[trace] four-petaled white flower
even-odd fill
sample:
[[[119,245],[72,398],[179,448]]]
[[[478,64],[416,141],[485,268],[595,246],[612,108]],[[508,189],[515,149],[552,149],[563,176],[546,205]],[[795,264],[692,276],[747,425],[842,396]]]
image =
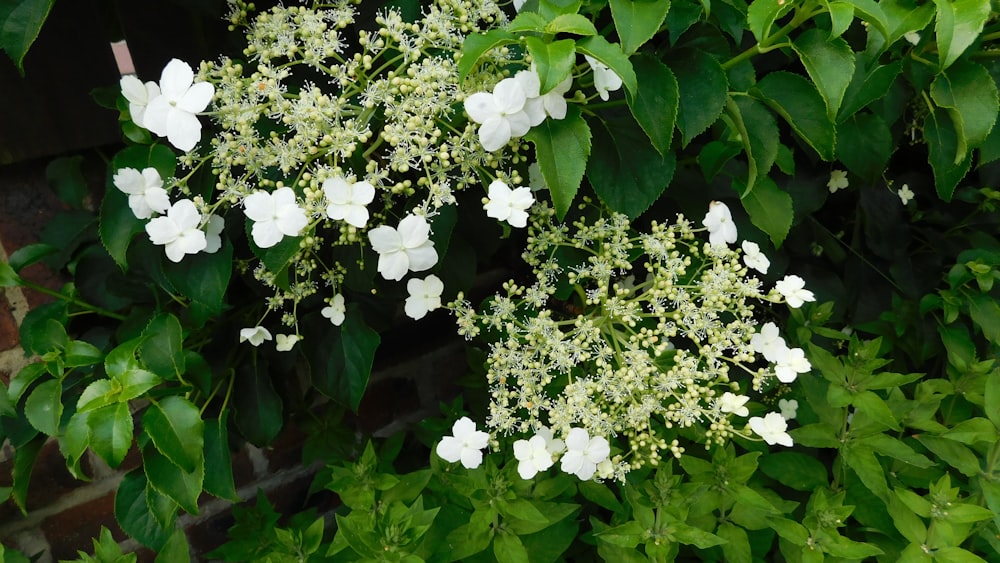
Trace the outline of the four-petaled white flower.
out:
[[[842,170],[832,170],[827,185],[828,189],[831,194],[841,189],[847,188],[849,186],[849,182],[847,178],[847,172]]]
[[[610,455],[610,445],[604,437],[598,436],[591,438],[584,428],[572,428],[567,435],[565,442],[567,449],[561,460],[561,468],[564,472],[575,475],[582,480],[590,480],[596,471],[598,465]]]
[[[330,300],[329,305],[321,310],[322,315],[330,320],[333,325],[338,326],[342,325],[346,317],[346,308],[344,298],[342,294],[337,294]]]
[[[252,229],[252,234],[255,244],[261,248],[268,248],[278,244],[284,236],[296,236],[308,223],[305,211],[297,204],[295,192],[289,187],[282,187],[271,193],[264,191],[257,191],[247,196],[243,202],[246,216],[254,221]]]
[[[798,402],[794,399],[779,399],[778,405],[781,412],[781,416],[786,420],[791,420],[796,418],[797,414]]]
[[[547,116],[559,120],[564,119],[567,111],[567,103],[564,95],[572,87],[572,75],[568,76],[560,83],[544,94],[540,93],[540,79],[534,66],[529,70],[523,70],[517,73],[514,78],[520,83],[526,95],[524,110],[528,115],[532,127],[538,125],[544,121]]]
[[[129,112],[132,120],[137,126],[145,128],[144,117],[149,102],[160,95],[160,88],[155,82],[151,81],[144,83],[132,74],[123,76],[120,80],[120,85],[123,95],[129,103]]]
[[[780,413],[773,412],[761,417],[753,417],[749,419],[749,425],[752,431],[762,438],[769,445],[779,444],[788,447],[793,446],[793,441],[790,435],[786,432],[787,428],[787,423]]]
[[[327,208],[327,214],[330,219],[343,220],[354,227],[362,228],[368,223],[369,213],[366,206],[373,201],[375,194],[375,189],[373,185],[365,181],[350,183],[340,176],[324,180],[323,190],[329,204]]]
[[[547,449],[551,455],[556,455],[562,453],[566,448],[565,442],[563,440],[555,438],[551,429],[545,426],[541,426],[535,429],[536,436],[542,436],[545,441]]]
[[[258,346],[265,341],[269,341],[272,340],[272,335],[267,329],[261,326],[257,326],[240,329],[240,342],[244,342],[249,341],[251,345]]]
[[[290,351],[301,338],[299,335],[291,334],[276,334],[276,350],[278,351],[285,352]]]
[[[379,253],[378,270],[386,280],[400,281],[408,271],[423,271],[432,267],[438,260],[437,252],[429,238],[430,228],[424,217],[411,214],[401,220],[397,228],[382,225],[368,232],[368,236],[374,250]]]
[[[160,95],[150,99],[142,118],[145,128],[158,135],[167,137],[168,141],[180,150],[189,151],[201,140],[201,124],[195,114],[205,110],[214,95],[214,86],[207,82],[194,83],[194,72],[188,64],[177,59],[172,59],[163,70],[159,84]]]
[[[476,424],[467,417],[462,417],[453,424],[452,430],[453,436],[444,436],[436,448],[437,455],[448,462],[453,462],[461,461],[462,465],[469,469],[476,469],[482,462],[483,455],[481,450],[488,445],[489,435],[484,432],[476,430]]]
[[[508,185],[500,180],[493,180],[488,189],[488,201],[483,205],[488,216],[509,223],[512,227],[521,228],[526,227],[528,216],[527,211],[536,201],[529,187],[519,187],[511,190]]]
[[[224,219],[218,215],[210,214],[205,219],[205,225],[206,247],[202,250],[206,253],[216,253],[221,247],[221,233],[224,229],[225,223]]]
[[[546,442],[545,437],[537,434],[528,440],[518,440],[513,444],[514,456],[519,461],[518,466],[518,472],[522,479],[532,479],[538,472],[548,470],[553,464],[552,455],[548,449]]]
[[[904,206],[908,204],[915,196],[914,192],[911,190],[907,184],[903,184],[903,186],[898,190],[897,194],[901,201]]]
[[[407,283],[407,290],[410,296],[405,300],[404,309],[406,314],[410,317],[417,320],[421,319],[429,312],[438,309],[441,305],[441,296],[444,288],[443,283],[436,275],[431,274],[424,279],[411,278]]]
[[[609,92],[618,90],[622,87],[623,82],[620,76],[603,63],[585,54],[585,58],[593,71],[595,88],[598,92],[602,100],[607,101],[609,98]]]
[[[744,240],[741,244],[743,252],[743,260],[747,266],[756,270],[765,275],[770,267],[770,260],[761,252],[758,244],[751,241]]]
[[[166,215],[152,219],[146,224],[145,229],[154,245],[165,245],[165,253],[171,261],[178,262],[187,254],[195,254],[205,249],[207,245],[205,233],[199,229],[202,218],[195,205],[191,200],[184,199],[177,202],[167,210]]]
[[[728,207],[724,203],[717,201],[711,201],[709,209],[701,224],[708,229],[710,245],[719,247],[728,245],[736,242],[738,234],[736,226],[732,219],[731,213]]]
[[[804,289],[805,283],[801,277],[794,275],[786,275],[783,279],[778,281],[775,286],[777,290],[785,299],[788,305],[793,308],[798,308],[802,306],[804,302],[810,302],[815,301],[815,296],[811,291]]]
[[[761,353],[768,362],[777,362],[787,348],[786,344],[780,335],[778,327],[772,322],[768,322],[762,326],[760,332],[756,333],[751,336],[750,344],[756,352]]]
[[[719,398],[718,403],[720,411],[724,413],[730,413],[743,417],[748,416],[749,410],[745,405],[749,400],[749,396],[740,395],[736,395],[730,392],[726,392]]]
[[[154,213],[164,213],[171,207],[168,195],[163,187],[163,181],[159,173],[155,168],[149,167],[140,171],[134,168],[127,167],[118,170],[113,177],[113,184],[121,191],[128,195],[128,204],[137,219],[149,219]]]
[[[504,146],[513,138],[519,137],[527,133],[531,126],[531,120],[524,108],[527,98],[522,82],[514,78],[506,78],[496,84],[492,93],[478,92],[466,98],[463,106],[471,119],[480,125],[478,132],[481,143],[485,151],[492,152]]]
[[[811,363],[805,358],[803,349],[797,348],[786,348],[779,355],[776,361],[775,374],[779,381],[783,383],[790,383],[794,381],[799,373],[808,373],[811,369]]]

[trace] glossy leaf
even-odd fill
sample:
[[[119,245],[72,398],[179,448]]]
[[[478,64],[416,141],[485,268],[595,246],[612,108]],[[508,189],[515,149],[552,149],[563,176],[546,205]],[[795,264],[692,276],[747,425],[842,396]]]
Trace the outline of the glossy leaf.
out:
[[[845,462],[857,475],[866,488],[884,502],[888,501],[889,491],[884,469],[870,448],[862,446],[853,446],[841,451]]]
[[[990,0],[934,0],[937,9],[936,16],[935,30],[938,50],[940,54],[939,67],[943,70],[952,65],[962,53],[978,39],[991,12]]]
[[[547,42],[535,37],[525,37],[525,43],[531,55],[537,73],[540,79],[540,94],[548,92],[565,80],[570,75],[575,64],[575,44],[573,40],[567,39],[551,42]]]
[[[142,470],[132,470],[124,475],[118,487],[114,501],[114,509],[115,517],[120,527],[131,537],[156,551],[165,544],[171,532],[160,524],[151,512],[147,503],[147,480]]]
[[[509,32],[543,32],[548,21],[536,12],[522,10],[506,26],[505,30]],[[485,40],[482,35],[469,37],[480,37],[480,39],[473,40],[473,44],[468,48],[480,48],[474,44]],[[465,45],[463,45],[463,59],[466,51]],[[469,39],[465,41],[468,43]]]
[[[823,160],[828,161],[833,160],[836,141],[836,131],[833,123],[829,118],[822,98],[811,83],[801,75],[785,72],[772,72],[759,81],[752,92],[773,110],[784,118],[797,134],[812,147]]]
[[[61,396],[63,389],[62,382],[57,379],[50,379],[38,385],[28,396],[25,402],[24,413],[31,425],[40,431],[50,436],[56,436],[59,432],[59,424],[63,409]]]
[[[494,554],[498,562],[503,563],[521,563],[529,561],[528,553],[517,535],[507,532],[500,532],[494,538]]]
[[[839,1],[834,1],[824,0],[830,18],[831,24],[829,38],[832,39],[841,36],[848,28],[854,19],[854,7],[850,3]]]
[[[25,56],[39,34],[42,27],[47,18],[55,0],[0,0],[0,46],[9,56],[23,77],[25,73],[23,63]]]
[[[579,109],[574,103],[568,106],[566,117],[561,120],[547,119],[541,124],[531,129],[524,138],[534,145],[538,164],[549,190],[557,216],[561,219],[568,211],[583,179],[591,149],[591,131],[582,117]]]
[[[153,318],[142,332],[143,341],[139,346],[137,351],[145,366],[151,371],[162,378],[172,380],[184,374],[186,370],[183,346],[183,330],[177,318],[169,313],[163,313]]]
[[[234,482],[231,453],[229,445],[226,417],[227,411],[223,411],[218,418],[210,418],[204,421],[204,455],[206,467],[212,469],[206,472],[204,487],[205,491],[219,498],[234,501],[238,499]]]
[[[935,7],[933,3],[916,4],[906,0],[880,0],[879,5],[885,15],[889,34],[888,44],[890,45],[903,38],[907,33],[923,31],[934,17],[935,13]]]
[[[889,22],[887,17],[882,8],[882,2],[877,2],[874,0],[844,0],[844,3],[852,5],[856,16],[874,28],[884,37],[889,37]],[[831,4],[839,4],[839,1]]]
[[[978,147],[984,142],[994,126],[1000,105],[996,83],[986,68],[974,62],[964,61],[952,65],[937,76],[931,85],[930,92],[932,98],[939,107],[945,108],[955,129],[957,147],[953,163],[957,164],[965,160],[970,150]]]
[[[758,43],[765,43],[767,39],[771,34],[771,29],[775,21],[791,11],[793,7],[791,3],[780,0],[754,0],[749,6],[747,10],[747,22],[749,29],[756,39]]]
[[[841,38],[829,39],[826,33],[818,29],[810,29],[798,36],[792,45],[815,86],[826,103],[827,112],[831,120],[835,119],[847,88],[851,81],[854,73],[854,54],[847,42]]]
[[[196,323],[200,325],[223,310],[225,305],[224,298],[232,274],[233,264],[233,246],[225,242],[220,250],[212,254],[202,253],[186,256],[180,264],[172,264],[167,271],[168,278],[177,291],[191,300],[189,312]]]
[[[895,61],[889,64],[868,66],[869,60],[865,54],[859,53],[856,60],[854,75],[845,93],[843,102],[837,119],[838,123],[844,121],[873,102],[884,97],[901,72],[902,66],[902,61]]]
[[[20,400],[23,394],[30,386],[35,381],[40,377],[46,374],[45,364],[41,363],[32,363],[22,367],[11,380],[8,386],[7,391],[10,400],[13,404],[17,404]]]
[[[677,51],[677,56],[666,61],[673,72],[678,84],[679,101],[677,116],[677,127],[682,135],[682,146],[686,146],[692,139],[703,132],[718,119],[722,113],[728,97],[728,78],[720,63],[709,54],[699,50],[685,49]]]
[[[736,127],[742,141],[748,164],[748,172],[747,183],[742,193],[743,197],[752,192],[757,184],[766,181],[773,183],[767,175],[775,161],[778,150],[778,130],[774,117],[763,105],[749,97],[741,96],[728,102],[726,106],[727,113]]]
[[[11,265],[6,262],[0,260],[0,287],[15,287],[23,283],[20,277],[15,272]]]
[[[966,156],[964,160],[956,163],[954,158],[958,153],[959,144],[958,135],[950,118],[943,110],[937,109],[927,115],[924,121],[924,137],[928,145],[929,159],[933,172],[937,194],[943,201],[950,201],[958,184],[965,176],[971,167],[971,156]]]
[[[633,54],[656,34],[663,23],[671,6],[670,0],[639,1],[635,0],[610,0],[610,6],[616,30],[623,50],[628,56]],[[641,76],[643,71],[637,71],[637,75]]]
[[[638,123],[646,133],[653,145],[660,154],[665,156],[669,150],[674,130],[679,103],[679,93],[677,81],[670,69],[652,56],[640,55],[633,58],[633,64],[637,72],[638,88],[636,95],[627,95],[630,110]]]
[[[175,529],[170,535],[163,547],[159,550],[154,563],[190,563],[190,547],[186,536],[183,530],[179,529]]]
[[[201,492],[204,480],[205,468],[203,458],[196,466],[194,471],[188,472],[183,470],[151,446],[142,449],[143,466],[148,482],[156,491],[177,503],[182,509],[191,514],[198,514],[198,498]]]
[[[544,31],[549,34],[568,33],[584,36],[597,35],[598,32],[593,23],[586,17],[579,14],[573,13],[571,14],[562,14],[554,18],[544,27]]]
[[[481,58],[490,50],[517,42],[516,36],[504,30],[495,29],[483,34],[469,35],[465,40],[462,47],[462,55],[458,62],[459,80],[464,81],[465,77],[475,68]]]
[[[133,419],[128,407],[127,403],[114,403],[88,412],[87,422],[90,429],[90,448],[112,468],[116,468],[121,464],[132,445],[133,437]]]
[[[80,340],[70,340],[64,349],[65,367],[77,367],[93,365],[101,362],[104,356],[97,347],[87,342]]]
[[[181,396],[169,396],[157,401],[152,402],[143,415],[143,431],[149,436],[156,448],[173,463],[188,473],[194,472],[197,466],[204,463],[204,425],[197,406]]]
[[[893,148],[892,136],[885,122],[877,115],[870,113],[858,113],[839,124],[837,131],[837,158],[853,173],[870,182],[874,181],[882,175]]]
[[[60,451],[66,460],[67,470],[77,479],[83,481],[89,480],[79,464],[84,456],[89,445],[89,425],[87,421],[90,413],[84,412],[76,412],[69,420],[63,434],[59,439]]]

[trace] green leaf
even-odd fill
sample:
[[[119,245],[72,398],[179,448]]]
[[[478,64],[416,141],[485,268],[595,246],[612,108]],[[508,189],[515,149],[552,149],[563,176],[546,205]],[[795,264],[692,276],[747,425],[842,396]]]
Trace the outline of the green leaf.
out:
[[[504,29],[509,32],[535,32],[542,33],[548,21],[536,12],[522,10]],[[463,45],[463,59],[465,55],[465,45],[469,43],[468,37]],[[483,40],[477,38],[474,43]],[[478,45],[472,45],[478,49]],[[470,38],[477,36],[468,36]]]
[[[998,434],[997,429],[989,419],[979,417],[975,417],[967,420],[963,420],[943,434],[943,437],[963,443],[971,446],[981,442],[988,444],[995,444],[998,440]],[[986,377],[988,379],[996,379],[995,375]]]
[[[902,61],[898,60],[885,65],[875,65],[868,67],[868,57],[863,53],[858,53],[856,57],[855,70],[853,77],[845,93],[837,118],[838,123],[842,122],[873,102],[884,97],[902,70]]]
[[[870,113],[859,112],[840,123],[837,132],[837,158],[853,173],[871,183],[881,177],[893,149],[893,139],[888,127],[880,116]]]
[[[620,45],[610,43],[600,35],[594,35],[577,40],[576,45],[577,52],[587,55],[599,61],[605,65],[619,76],[628,92],[634,95],[637,90],[637,80],[635,72],[628,57],[622,50]]]
[[[993,127],[1000,107],[996,83],[984,67],[974,62],[962,61],[951,66],[938,75],[931,84],[930,93],[933,100],[940,107],[945,108],[955,128],[957,139],[957,148],[953,163],[958,164],[965,160],[969,151],[983,144]]]
[[[157,550],[166,543],[170,535],[170,531],[164,528],[151,513],[147,503],[147,479],[141,470],[136,469],[125,474],[120,483],[114,499],[114,513],[119,526],[131,537],[152,549]]]
[[[849,27],[854,19],[854,6],[848,2],[824,0],[831,22],[831,27],[829,37],[831,39],[841,36]]]
[[[171,263],[166,272],[170,282],[177,291],[191,300],[189,311],[194,321],[199,325],[204,324],[208,319],[221,313],[225,307],[224,298],[232,274],[233,264],[233,245],[224,243],[221,249],[212,254],[202,253],[186,256],[183,261],[177,264]]]
[[[628,55],[634,54],[638,49],[655,35],[665,20],[671,5],[670,0],[639,1],[633,0],[610,0],[610,6],[615,26],[624,52]],[[641,76],[642,71],[637,71],[637,75]]]
[[[0,47],[8,54],[23,77],[25,73],[23,63],[25,56],[33,43],[36,39],[56,0],[0,0]]]
[[[66,460],[67,469],[75,478],[81,481],[85,481],[89,479],[80,466],[81,461],[89,445],[89,426],[87,420],[90,414],[86,412],[76,412],[70,417],[63,434],[59,439],[60,451]]]
[[[33,363],[27,365],[19,370],[17,374],[11,380],[7,388],[7,392],[12,403],[17,404],[23,394],[35,380],[47,373],[43,363]]]
[[[854,73],[854,54],[847,42],[841,38],[829,39],[822,30],[815,28],[806,31],[799,35],[792,45],[806,70],[826,104],[828,115],[831,121],[835,120],[845,93]]]
[[[795,443],[806,447],[825,448],[839,448],[841,444],[837,434],[837,430],[828,424],[824,423],[814,423],[795,428],[789,431]]]
[[[201,492],[204,480],[205,468],[203,458],[196,466],[194,471],[188,472],[181,469],[154,448],[148,446],[142,449],[143,465],[149,484],[159,493],[171,499],[187,512],[191,514],[198,514],[198,498]]]
[[[823,99],[809,81],[800,75],[784,72],[772,72],[759,81],[751,92],[787,121],[797,135],[812,147],[824,161],[833,161],[836,139],[835,128],[826,111]]]
[[[35,243],[24,246],[11,253],[8,259],[11,268],[16,272],[53,254],[59,252],[59,248],[50,244],[40,243]],[[1,279],[3,274],[0,274]]]
[[[725,71],[717,60],[706,52],[692,49],[681,49],[666,62],[672,70],[678,83],[679,100],[677,118],[677,127],[682,135],[682,145],[686,146],[692,139],[703,132],[718,119],[722,113],[728,97],[728,79]]]
[[[679,521],[676,521],[669,524],[670,533],[674,539],[683,544],[694,545],[699,548],[704,549],[724,543],[725,540],[711,533],[689,525]]]
[[[595,145],[607,148],[593,153],[587,167],[587,176],[600,199],[611,209],[634,218],[643,212],[658,199],[672,179],[676,164],[676,157],[671,151],[662,157],[649,142],[646,136],[629,114],[623,112],[615,116],[609,115],[606,120],[596,120],[591,129]]]
[[[26,502],[32,469],[46,440],[45,436],[39,435],[14,450],[14,462],[11,474],[12,483],[11,490],[11,496],[23,514],[27,515],[27,507]]]
[[[980,470],[980,462],[978,457],[967,447],[957,442],[941,437],[921,433],[917,438],[919,442],[943,461],[963,474],[970,477],[977,475]]]
[[[591,132],[577,105],[571,104],[567,109],[567,116],[561,120],[547,119],[541,124],[531,129],[525,137],[529,141],[534,145],[538,164],[549,190],[557,216],[561,220],[569,210],[583,178],[591,152]]]
[[[853,445],[842,450],[842,457],[846,463],[858,476],[863,484],[881,500],[887,503],[889,496],[889,491],[885,476],[885,471],[871,449],[861,445]]]
[[[876,30],[885,37],[889,37],[889,24],[888,19],[882,8],[882,2],[876,3],[875,0],[845,0],[845,2],[852,5],[857,16],[865,22],[871,25],[875,26]]]
[[[943,70],[952,65],[965,50],[977,40],[991,12],[990,0],[934,0],[937,10],[935,28],[938,51],[940,55],[939,67]]]
[[[747,10],[747,23],[750,30],[752,32],[758,43],[765,43],[771,33],[771,29],[775,21],[789,12],[793,8],[792,4],[781,0],[754,0],[749,6]]]
[[[793,202],[790,194],[781,189],[768,177],[762,177],[754,190],[744,195],[741,201],[749,216],[752,223],[768,235],[776,247],[780,246],[789,232],[794,218]]]
[[[127,403],[122,402],[109,405],[90,411],[87,420],[90,431],[90,437],[89,441],[91,449],[111,467],[116,468],[121,464],[132,445],[133,435],[133,419],[129,410]]]
[[[561,15],[568,14],[573,14],[578,12],[582,4],[582,0],[539,0],[538,5],[538,11],[542,16],[548,20],[552,20]]]
[[[144,433],[149,436],[156,448],[173,463],[189,474],[194,472],[199,464],[204,464],[204,426],[198,407],[185,398],[178,396],[169,396],[157,401],[152,402],[142,417]]]
[[[116,399],[121,402],[126,402],[144,395],[148,391],[163,382],[160,378],[151,372],[142,369],[134,368],[115,378],[120,385],[120,388]]]
[[[83,175],[80,168],[84,158],[78,154],[74,156],[56,158],[47,165],[45,170],[46,180],[49,185],[55,192],[60,200],[72,207],[78,209],[83,208],[84,200],[89,194],[86,180]]]
[[[984,410],[986,415],[993,424],[1000,429],[1000,372],[994,370],[986,379],[984,397]],[[12,400],[17,400],[12,397]]]
[[[540,79],[540,93],[545,94],[561,83],[570,75],[575,64],[575,44],[571,38],[552,42],[546,42],[536,37],[525,37],[525,43],[532,57],[536,71]]]
[[[958,135],[952,121],[946,113],[940,109],[936,109],[925,117],[923,131],[925,140],[928,145],[929,159],[933,172],[937,192],[940,198],[945,201],[951,201],[956,186],[967,173],[971,167],[971,157],[967,155],[963,161],[956,163],[954,158],[958,153],[959,146]]]
[[[458,64],[459,80],[463,82],[469,72],[473,70],[484,55],[492,49],[518,42],[517,37],[509,32],[494,28],[485,34],[475,34],[467,36],[463,44],[461,54]]]
[[[986,560],[971,552],[959,547],[950,546],[948,547],[943,547],[935,551],[934,556],[935,561],[951,563],[988,563]]]
[[[100,350],[95,346],[87,342],[79,340],[71,340],[67,344],[64,350],[64,359],[66,367],[76,367],[87,366],[101,363],[104,357]]]
[[[175,380],[186,372],[183,344],[183,332],[179,320],[171,314],[163,313],[153,318],[142,332],[143,341],[138,348],[138,353],[146,367],[157,375],[168,380]]]
[[[596,504],[613,512],[617,512],[621,510],[622,506],[618,499],[606,484],[593,481],[583,481],[579,483],[578,488],[581,495],[588,500]]]
[[[855,394],[851,401],[858,411],[873,421],[885,427],[899,431],[900,429],[899,425],[885,401],[872,391],[865,391],[860,393]]]
[[[740,195],[743,197],[752,192],[758,182],[765,183],[764,181],[773,183],[768,174],[777,156],[778,148],[778,129],[773,115],[758,102],[749,97],[741,96],[733,100],[729,100],[726,105],[726,110],[740,136],[748,162],[748,172],[747,185]]]
[[[863,444],[877,453],[920,468],[928,468],[934,466],[934,462],[925,456],[918,453],[903,441],[884,433],[875,433],[862,439]]]
[[[176,529],[169,537],[164,546],[160,548],[154,563],[190,563],[190,548],[184,531],[180,529]]]
[[[212,469],[206,472],[204,487],[205,491],[221,499],[235,501],[239,498],[235,489],[231,454],[228,437],[228,427],[226,421],[228,411],[223,410],[218,417],[205,420],[204,437],[204,455],[206,467]]]
[[[827,534],[826,540],[823,544],[824,550],[827,554],[837,557],[854,560],[860,560],[876,556],[884,553],[881,549],[872,544],[855,541],[838,534]]]
[[[494,553],[499,563],[527,563],[529,559],[528,553],[518,537],[511,533],[500,532],[494,538]]]
[[[908,33],[921,31],[929,24],[935,13],[935,8],[932,2],[916,5],[912,1],[904,0],[881,0],[879,4],[886,18],[888,33],[888,39],[887,46],[892,44],[899,40]]]
[[[627,95],[627,99],[631,112],[658,152],[665,156],[669,150],[676,120],[679,102],[678,84],[671,70],[655,58],[647,55],[639,55],[634,58],[633,63],[638,78],[638,91],[635,96]]]
[[[637,546],[641,542],[642,542],[648,531],[637,520],[632,520],[620,525],[611,527],[595,533],[594,535],[599,541],[609,543],[616,546],[630,548]]]
[[[722,545],[722,549],[725,561],[729,563],[751,563],[753,559],[750,543],[746,531],[742,528],[735,525],[728,521],[720,523],[714,534],[726,541]]]
[[[23,283],[20,277],[15,272],[11,265],[6,262],[0,261],[0,287],[13,287],[21,285]]]
[[[549,34],[568,33],[584,36],[597,35],[598,32],[593,23],[586,17],[579,14],[573,13],[571,14],[561,14],[550,21],[544,28],[544,32]]]
[[[828,481],[828,473],[825,465],[814,457],[796,452],[776,452],[759,458],[759,467],[764,474],[796,490],[809,492],[825,486]]]
[[[61,398],[63,388],[61,380],[51,379],[38,385],[29,395],[25,403],[24,411],[26,417],[33,427],[50,436],[58,436],[60,419],[62,415],[63,409]]]
[[[268,371],[268,364],[259,358],[251,363],[242,364],[237,370],[233,394],[233,404],[236,412],[234,421],[237,427],[246,439],[257,446],[266,446],[279,434],[283,424],[283,402],[275,390]]]

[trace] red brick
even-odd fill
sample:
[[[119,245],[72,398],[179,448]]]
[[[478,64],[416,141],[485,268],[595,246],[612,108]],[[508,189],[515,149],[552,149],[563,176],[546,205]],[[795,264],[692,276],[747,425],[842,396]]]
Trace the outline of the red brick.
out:
[[[77,550],[93,553],[92,539],[99,537],[102,526],[110,530],[117,541],[123,541],[127,536],[119,527],[114,516],[114,490],[106,495],[48,517],[42,522],[41,526],[52,547],[52,558],[59,560],[77,558]]]
[[[0,293],[0,352],[19,347],[19,333],[17,323],[13,316],[12,307],[7,299],[5,294]],[[5,383],[9,382],[9,379],[4,379]]]

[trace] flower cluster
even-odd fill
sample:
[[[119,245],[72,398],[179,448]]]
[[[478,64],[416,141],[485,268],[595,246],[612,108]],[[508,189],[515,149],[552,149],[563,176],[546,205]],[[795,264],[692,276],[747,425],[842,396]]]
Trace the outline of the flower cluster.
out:
[[[787,303],[794,307],[814,297],[790,275],[768,291],[749,268],[767,271],[767,261],[755,243],[742,253],[727,246],[738,237],[729,210],[723,203],[714,201],[702,230],[680,215],[673,224],[651,223],[646,233],[635,232],[626,216],[618,214],[576,220],[571,226],[554,222],[551,208],[534,206],[525,260],[533,269],[536,281],[528,286],[511,281],[478,311],[462,300],[448,304],[457,317],[460,332],[470,338],[479,334],[490,342],[487,377],[491,395],[490,412],[485,424],[494,436],[532,433],[543,426],[564,437],[568,447],[576,430],[615,446],[610,450],[588,450],[579,466],[577,456],[569,456],[569,471],[588,479],[596,470],[599,477],[622,479],[628,471],[658,462],[664,454],[680,457],[684,450],[681,439],[711,445],[725,443],[731,436],[758,437],[770,443],[790,444],[780,412],[743,420],[760,407],[751,401],[750,392],[765,392],[773,385],[790,382],[811,368],[801,349],[787,347],[773,323],[758,324],[753,302]],[[547,468],[540,441],[532,437],[515,445],[522,476]],[[699,230],[716,239],[708,243],[699,242]]]

